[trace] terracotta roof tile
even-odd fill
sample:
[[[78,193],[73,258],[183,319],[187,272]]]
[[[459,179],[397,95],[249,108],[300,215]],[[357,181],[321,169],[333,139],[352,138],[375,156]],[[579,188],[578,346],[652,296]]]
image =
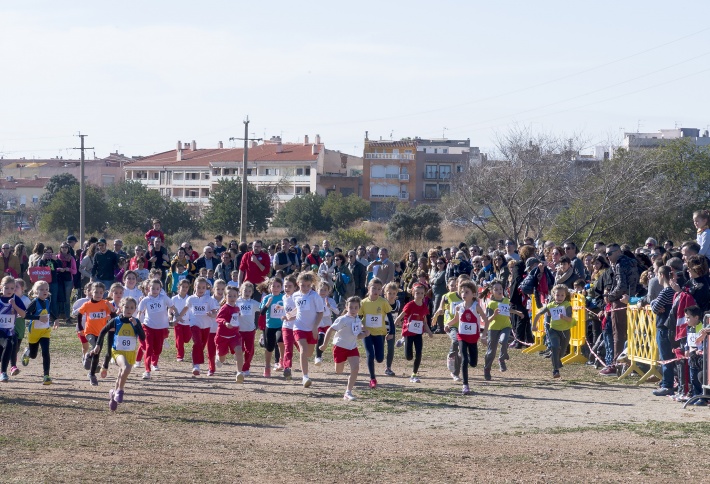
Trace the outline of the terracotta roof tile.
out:
[[[34,188],[44,188],[49,180],[49,178],[14,178],[11,182],[5,178],[1,178],[0,181],[0,189]]]

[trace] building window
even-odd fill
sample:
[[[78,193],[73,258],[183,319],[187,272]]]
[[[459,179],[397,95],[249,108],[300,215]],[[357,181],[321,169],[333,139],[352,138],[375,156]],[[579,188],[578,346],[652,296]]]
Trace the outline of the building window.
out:
[[[461,165],[457,165],[457,173],[462,173],[462,167]]]
[[[212,171],[214,176],[219,176],[220,174],[220,169],[218,168],[213,168],[213,170]],[[229,170],[224,170],[227,171]]]
[[[425,178],[428,179],[436,179],[438,173],[437,169],[437,165],[426,165],[425,172]]]
[[[151,174],[152,176],[150,177],[154,180],[158,180],[159,178],[159,173],[157,172],[155,172]]]
[[[443,154],[448,154],[448,148],[443,148],[442,151]]]
[[[134,179],[147,179],[148,175],[147,171],[135,171],[134,174]]]
[[[310,176],[311,172],[311,171],[310,167],[306,167],[308,168],[305,168],[305,175]]]
[[[385,178],[386,170],[384,166],[380,165],[371,165],[371,178]]]
[[[253,169],[251,168],[247,168],[247,176],[251,176],[253,171]]]
[[[438,197],[437,185],[435,184],[425,184],[424,191],[424,198],[429,199],[439,198]]]
[[[442,165],[440,166],[439,167],[439,176],[442,180],[443,179],[447,180],[451,178],[451,166],[449,165]]]
[[[202,172],[202,176],[201,179],[205,180],[209,180],[210,178],[210,173],[208,172]]]
[[[111,185],[114,184],[115,180],[115,176],[113,175],[102,175],[102,185],[105,186]]]
[[[443,197],[444,196],[448,195],[450,192],[450,185],[446,184],[441,184],[443,185],[439,185],[439,196]]]
[[[34,203],[38,203],[39,199],[40,198],[36,195],[33,195],[32,198],[32,202]]]
[[[173,180],[183,180],[184,174],[183,172],[174,172],[173,175]]]

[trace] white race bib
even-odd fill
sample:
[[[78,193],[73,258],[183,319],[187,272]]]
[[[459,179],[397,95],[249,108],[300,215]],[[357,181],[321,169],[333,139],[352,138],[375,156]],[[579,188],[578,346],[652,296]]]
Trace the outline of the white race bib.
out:
[[[14,329],[15,323],[15,315],[13,314],[2,314],[4,315],[0,315],[0,328],[5,329]]]
[[[193,313],[195,316],[199,316],[206,315],[207,311],[207,307],[203,304],[199,304],[201,305],[194,305],[192,309]]]
[[[136,351],[136,336],[127,336],[115,335],[115,347],[117,351]]]
[[[310,307],[309,300],[310,299],[303,296],[299,296],[299,297],[295,299],[296,308],[301,311],[305,311],[309,309]]]
[[[163,310],[163,307],[160,301],[156,301],[158,302],[151,302],[147,304],[147,308],[149,313],[155,313],[159,312]]]
[[[508,304],[499,303],[498,306],[499,314],[503,316],[510,316],[510,305]]]
[[[462,335],[474,335],[478,333],[478,324],[474,322],[459,322],[459,328],[458,332]]]
[[[239,325],[239,314],[237,313],[233,313],[230,320],[230,324],[233,326],[238,327]]]
[[[98,312],[93,312],[89,313],[89,319],[95,320],[104,319],[106,318],[106,314],[105,311],[100,311]]]
[[[355,319],[352,324],[352,331],[355,336],[357,336],[361,333],[362,329],[361,321],[359,319]]]
[[[253,308],[251,303],[241,303],[239,307],[240,313],[241,315],[246,317],[253,316]]]
[[[553,307],[555,308],[550,308],[550,310],[551,320],[556,321],[562,320],[561,319],[561,317],[565,315],[567,310],[563,307]]]
[[[43,323],[43,322],[39,320],[35,320],[33,323],[33,327],[36,329],[48,329],[50,325],[49,320],[48,321]]]
[[[422,334],[423,330],[423,321],[419,321],[411,320],[413,321],[409,321],[408,327],[408,331],[412,333],[418,334]]]
[[[374,328],[381,328],[383,320],[382,315],[365,314],[365,324],[367,327]]]
[[[696,348],[697,346],[696,340],[698,334],[694,332],[687,332],[687,343],[689,347]]]
[[[270,307],[270,318],[275,319],[280,319],[284,318],[286,312],[284,307],[280,305],[272,304]]]

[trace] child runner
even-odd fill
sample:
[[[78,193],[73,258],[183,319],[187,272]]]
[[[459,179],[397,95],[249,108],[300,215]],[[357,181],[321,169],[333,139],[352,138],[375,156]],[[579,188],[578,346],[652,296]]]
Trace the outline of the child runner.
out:
[[[393,310],[388,301],[380,297],[383,285],[381,280],[373,276],[368,285],[368,297],[362,301],[359,314],[369,334],[363,341],[366,352],[368,369],[370,376],[370,388],[375,389],[377,385],[377,381],[375,375],[375,360],[380,363],[384,361],[384,343],[388,330],[385,320],[385,316]]]
[[[90,294],[91,294],[93,283],[89,282],[84,287],[84,295],[85,297],[77,299],[72,307],[72,316],[76,317],[77,319],[76,327],[77,335],[82,345],[82,362],[83,362],[86,354],[89,350],[89,344],[83,333],[82,315],[78,313],[79,310],[83,304],[91,300]]]
[[[323,343],[325,335],[332,322],[333,315],[338,316],[339,312],[337,304],[330,296],[331,292],[331,285],[326,281],[321,281],[318,286],[318,290],[319,296],[323,299],[324,307],[323,317],[319,325],[318,332],[318,341],[316,349],[316,357],[314,362],[315,366],[320,366],[322,363],[322,359],[323,351],[319,348]]]
[[[297,285],[297,280],[295,276],[287,276],[284,281],[284,294],[283,298],[284,316],[282,323],[282,335],[284,346],[284,350],[282,354],[282,365],[285,379],[290,380],[292,376],[292,368],[293,350],[295,342],[293,329],[296,314],[295,303],[293,297],[295,293]]]
[[[308,360],[312,355],[318,339],[318,327],[323,317],[324,307],[323,300],[312,288],[317,282],[317,276],[312,272],[300,273],[297,279],[299,290],[293,296],[296,313],[294,324],[294,338],[299,348],[302,377],[302,384],[304,388],[310,387],[312,383],[308,373]]]
[[[507,368],[505,360],[509,360],[508,349],[508,342],[512,326],[510,316],[512,314],[522,318],[523,316],[522,312],[510,308],[510,300],[504,296],[504,288],[503,283],[499,280],[493,280],[488,287],[491,292],[491,298],[487,306],[486,313],[491,322],[486,326],[487,346],[484,363],[484,378],[491,381],[491,370],[492,364],[496,356],[497,346],[501,346],[499,362],[499,367],[501,372],[505,372]]]
[[[150,283],[150,287],[148,296],[142,299],[138,305],[138,313],[143,322],[143,328],[145,335],[145,354],[144,359],[145,371],[142,377],[145,380],[151,379],[151,371],[159,371],[158,361],[163,349],[163,344],[166,337],[166,332],[169,332],[169,309],[173,304],[172,299],[166,295],[161,293],[162,285],[160,281],[153,279]]]
[[[239,271],[237,270],[232,270],[230,274],[230,281],[226,282],[228,286],[239,287]]]
[[[136,359],[137,343],[136,338],[143,340],[145,336],[140,321],[136,320],[133,316],[137,308],[137,301],[131,297],[127,297],[121,301],[121,315],[110,320],[100,331],[96,345],[91,352],[97,358],[103,345],[104,337],[111,332],[115,333],[113,346],[108,351],[116,362],[119,368],[115,387],[109,391],[109,407],[111,411],[115,411],[119,403],[123,403],[125,384]]]
[[[15,295],[15,280],[10,276],[4,276],[0,282],[0,288],[1,292],[0,301],[0,376],[0,382],[7,382],[9,378],[7,373],[7,369],[13,354],[15,354],[14,342],[15,338],[15,323],[16,317],[24,317],[26,309],[21,299]]]
[[[99,282],[92,283],[91,295],[91,299],[82,305],[78,312],[82,316],[83,332],[92,350],[96,345],[100,331],[107,323],[110,317],[114,317],[115,314],[112,303],[102,298],[105,292],[105,287],[103,283]],[[91,386],[98,386],[98,381],[95,375],[99,362],[98,352],[90,352],[85,355],[84,362],[84,368],[88,370],[88,376]]]
[[[264,377],[271,377],[271,359],[273,351],[278,348],[280,349],[280,354],[284,354],[284,347],[282,335],[282,321],[284,314],[283,296],[281,292],[283,284],[282,280],[274,277],[269,284],[269,294],[262,299],[260,306],[260,312],[267,311],[266,326],[264,339],[265,355],[265,360]],[[275,364],[280,366],[278,360]]]
[[[447,332],[451,340],[450,348],[447,358],[447,367],[453,380],[457,382],[460,381],[461,359],[458,336],[458,323],[453,323],[457,307],[463,302],[457,291],[459,286],[457,278],[452,277],[447,281],[449,292],[444,295],[441,300],[440,306],[435,313],[431,320],[437,321],[440,315],[444,314],[444,329],[448,328]]]
[[[149,278],[149,270],[145,266],[145,260],[142,256],[136,261],[137,267],[134,272],[136,273],[139,282],[143,282]]]
[[[418,283],[413,286],[412,291],[414,299],[405,305],[402,311],[395,321],[396,325],[402,324],[402,334],[405,340],[405,356],[408,361],[414,359],[413,370],[410,380],[411,383],[419,383],[418,371],[421,361],[423,344],[422,335],[425,330],[431,339],[433,337],[431,330],[426,322],[429,311],[427,306],[424,302],[424,298],[426,293],[426,287]]]
[[[192,352],[193,371],[192,372],[193,376],[200,376],[200,365],[204,363],[204,352],[205,348],[208,344],[212,322],[216,323],[215,318],[220,306],[215,299],[207,292],[207,280],[203,277],[198,277],[195,282],[195,294],[187,298],[186,304],[179,316],[183,319],[189,310],[190,316],[190,322],[193,345]],[[208,370],[208,376],[212,374],[214,370]]]
[[[42,384],[49,385],[53,382],[50,376],[50,357],[49,350],[51,333],[50,322],[50,301],[49,284],[45,281],[37,281],[33,286],[29,294],[34,299],[27,308],[25,320],[28,322],[29,333],[28,334],[28,346],[23,356],[22,361],[23,366],[27,366],[30,359],[36,359],[40,347],[42,352],[43,368],[44,379]],[[58,326],[55,320],[53,328],[57,330]]]
[[[346,360],[350,367],[350,373],[343,399],[347,401],[355,400],[355,396],[352,393],[357,377],[360,359],[357,341],[364,338],[368,335],[368,331],[362,327],[361,321],[358,316],[360,305],[360,298],[356,297],[350,297],[346,302],[346,314],[340,317],[330,326],[325,334],[324,340],[320,347],[320,351],[325,351],[333,334],[335,334],[333,356],[336,367],[336,373],[341,374],[344,369]]]
[[[191,339],[191,333],[189,317],[181,316],[181,313],[186,305],[190,283],[188,280],[182,280],[178,285],[178,294],[172,297],[173,306],[170,310],[173,317],[175,339],[176,355],[176,361],[181,363],[184,359],[184,350],[185,344],[189,343]]]
[[[15,317],[15,328],[14,351],[11,355],[10,372],[10,376],[16,376],[21,371],[17,367],[17,358],[26,330],[26,319],[21,317]],[[15,280],[15,295],[21,299],[26,308],[28,307],[31,301],[24,293],[25,291],[25,281],[20,278]]]
[[[482,325],[487,325],[488,319],[484,310],[478,302],[478,293],[476,285],[471,281],[463,281],[459,286],[459,291],[464,303],[458,305],[454,318],[449,324],[450,327],[455,324],[458,326],[457,337],[459,344],[459,348],[461,355],[461,365],[463,380],[462,394],[467,396],[470,392],[468,381],[468,367],[476,367],[478,359],[478,349],[477,344],[480,337],[481,329]],[[497,309],[493,315],[498,314]]]
[[[136,301],[140,302],[143,297],[143,293],[138,284],[138,276],[135,271],[130,271],[130,270],[125,273],[123,277],[124,297],[133,297]]]
[[[229,286],[226,292],[225,300],[218,313],[216,319],[218,326],[216,337],[217,359],[220,366],[225,362],[228,354],[230,353],[235,355],[236,367],[236,383],[243,383],[244,379],[244,374],[242,370],[243,363],[242,337],[240,333],[240,308],[238,304],[239,292],[236,287]]]
[[[109,290],[108,299],[111,303],[113,309],[112,313],[119,313],[120,303],[124,295],[124,289],[121,283],[113,283]],[[106,353],[100,372],[100,378],[106,378],[108,371],[108,369],[112,359],[110,351]],[[114,334],[109,332],[108,339],[108,346],[112,348]],[[141,346],[140,352],[143,348]]]
[[[399,289],[398,283],[390,282],[384,288],[385,294],[385,298],[392,309],[393,310],[387,313],[387,331],[386,342],[387,346],[386,357],[386,364],[387,366],[384,372],[386,376],[395,376],[395,372],[391,369],[394,356],[395,341],[396,329],[394,323],[400,311],[400,301],[398,297]]]
[[[544,306],[536,316],[533,327],[535,327],[540,318],[549,312],[550,316],[550,330],[548,336],[551,353],[551,360],[553,368],[553,378],[560,378],[561,361],[562,353],[569,343],[570,333],[570,329],[575,326],[577,322],[572,316],[573,312],[569,299],[569,290],[564,284],[557,284],[552,288],[553,301]]]
[[[241,343],[244,356],[243,366],[241,368],[244,377],[250,376],[250,365],[255,351],[254,347],[256,330],[256,323],[259,313],[259,303],[252,298],[254,291],[254,287],[252,283],[248,282],[244,282],[239,289],[240,296],[236,303],[239,309],[238,321],[239,331],[241,338]]]
[[[208,376],[212,376],[215,372],[218,361],[216,355],[217,355],[216,344],[216,335],[218,327],[216,319],[212,319],[210,325],[210,332],[207,343],[208,367]],[[221,279],[215,280],[208,279],[208,291],[212,296],[219,308],[226,295],[226,289],[227,285],[225,281]]]

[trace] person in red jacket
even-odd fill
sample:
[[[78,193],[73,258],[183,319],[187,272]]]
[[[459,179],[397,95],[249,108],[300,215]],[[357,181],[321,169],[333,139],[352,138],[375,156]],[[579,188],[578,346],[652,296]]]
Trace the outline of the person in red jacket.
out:
[[[251,282],[255,287],[262,283],[269,276],[271,265],[269,254],[262,250],[263,245],[261,240],[254,240],[252,248],[254,250],[245,253],[242,257],[239,266],[239,282],[240,286],[244,282]],[[255,300],[260,301],[262,295],[256,290],[253,296]]]
[[[165,238],[164,234],[161,230],[161,224],[159,219],[153,219],[152,222],[153,228],[145,234],[145,238],[148,244],[151,244],[153,238],[160,238],[163,243],[165,242]]]

